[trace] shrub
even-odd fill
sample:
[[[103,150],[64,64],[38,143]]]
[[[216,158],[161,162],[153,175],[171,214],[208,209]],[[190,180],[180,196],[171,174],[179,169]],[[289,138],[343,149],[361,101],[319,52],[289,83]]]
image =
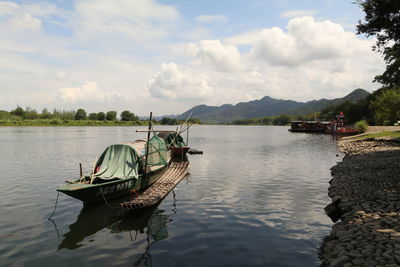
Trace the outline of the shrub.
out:
[[[58,125],[62,124],[60,120],[56,120],[54,119],[50,121],[50,124],[54,125]]]
[[[363,120],[356,122],[355,125],[356,130],[361,133],[365,132],[367,130],[368,126],[367,122],[364,120]]]

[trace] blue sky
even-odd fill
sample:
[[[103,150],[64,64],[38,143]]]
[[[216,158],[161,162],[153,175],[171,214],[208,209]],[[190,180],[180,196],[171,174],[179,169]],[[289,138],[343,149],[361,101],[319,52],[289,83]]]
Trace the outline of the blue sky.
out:
[[[76,109],[83,108],[91,112],[128,109],[140,115],[153,111],[157,114],[178,114],[197,104],[217,105],[257,99],[266,95],[277,98],[305,101],[314,99],[341,97],[359,87],[372,91],[380,86],[371,82],[373,77],[384,70],[384,63],[380,55],[370,51],[374,41],[355,34],[355,26],[363,14],[358,6],[349,1],[335,1],[331,0],[313,1],[274,0],[266,1],[212,1],[122,0],[115,1],[99,0],[60,1],[0,1],[0,109],[11,110],[17,105],[31,107],[40,111],[44,108]]]

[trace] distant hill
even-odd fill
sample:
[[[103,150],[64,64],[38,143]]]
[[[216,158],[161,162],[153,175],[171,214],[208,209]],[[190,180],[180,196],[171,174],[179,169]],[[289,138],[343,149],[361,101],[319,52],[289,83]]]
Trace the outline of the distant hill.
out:
[[[202,122],[217,123],[222,123],[231,122],[236,119],[256,118],[281,114],[302,115],[320,111],[326,107],[335,104],[339,104],[346,101],[357,102],[367,97],[370,93],[362,89],[357,89],[344,97],[330,100],[326,99],[314,100],[306,102],[298,102],[290,100],[276,99],[266,96],[260,99],[247,102],[241,102],[235,105],[227,104],[219,106],[215,106],[199,105],[192,108],[177,117],[180,119],[184,119],[192,112],[191,118],[199,118]]]

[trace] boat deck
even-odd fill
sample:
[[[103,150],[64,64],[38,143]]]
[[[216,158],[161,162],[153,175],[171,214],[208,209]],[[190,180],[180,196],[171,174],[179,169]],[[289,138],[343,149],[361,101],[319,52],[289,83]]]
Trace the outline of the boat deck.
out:
[[[147,189],[131,201],[126,202],[122,202],[118,205],[121,208],[129,210],[136,210],[151,206],[157,203],[161,200],[187,175],[188,171],[189,162],[172,162],[169,167],[167,171],[153,184]]]

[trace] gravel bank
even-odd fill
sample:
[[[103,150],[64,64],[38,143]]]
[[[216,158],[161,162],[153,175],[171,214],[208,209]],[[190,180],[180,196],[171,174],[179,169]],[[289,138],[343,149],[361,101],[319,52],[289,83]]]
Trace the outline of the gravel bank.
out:
[[[326,237],[320,249],[321,266],[400,266],[400,142],[396,140],[377,140],[373,139],[360,141],[354,141],[349,139],[339,141],[340,150],[347,154],[343,160],[331,169],[333,178],[328,193],[341,215],[341,221],[334,225],[330,235]]]

